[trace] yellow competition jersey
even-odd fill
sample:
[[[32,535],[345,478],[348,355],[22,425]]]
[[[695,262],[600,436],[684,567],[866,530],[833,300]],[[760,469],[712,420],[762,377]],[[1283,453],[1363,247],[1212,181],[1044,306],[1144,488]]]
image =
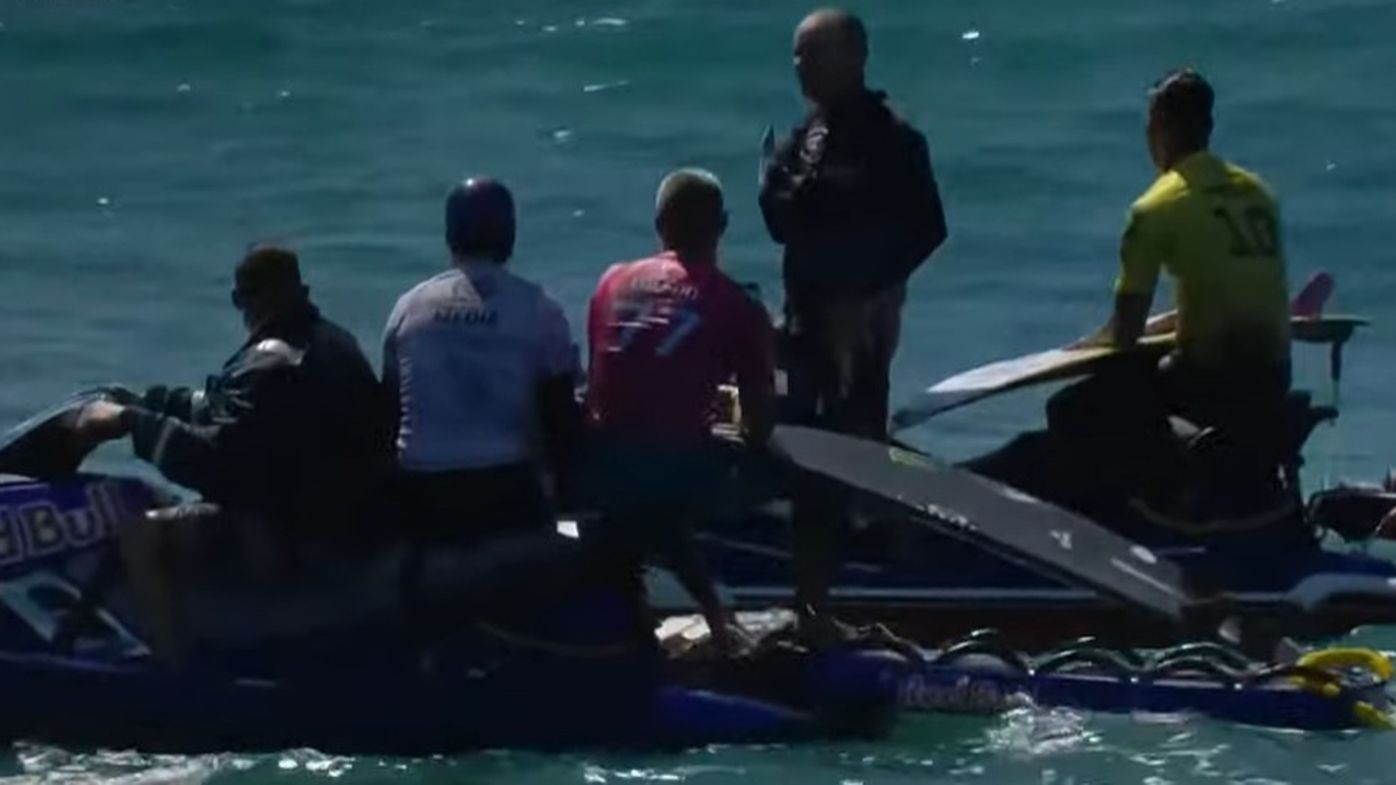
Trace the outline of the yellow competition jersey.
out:
[[[1277,202],[1265,184],[1255,175],[1203,151],[1191,155],[1160,177],[1132,206],[1121,246],[1121,270],[1115,292],[1153,297],[1160,269],[1166,269],[1176,282],[1179,346],[1185,358],[1203,367],[1218,368],[1238,363],[1289,363],[1288,295]]]

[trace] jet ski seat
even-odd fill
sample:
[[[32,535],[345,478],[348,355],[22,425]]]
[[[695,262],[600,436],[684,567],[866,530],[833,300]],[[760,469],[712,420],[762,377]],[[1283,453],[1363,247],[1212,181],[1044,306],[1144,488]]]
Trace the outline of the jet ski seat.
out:
[[[1275,408],[1261,406],[1223,424],[1204,427],[1177,415],[1169,418],[1170,431],[1177,448],[1175,470],[1168,475],[1168,481],[1131,504],[1147,519],[1170,528],[1201,534],[1243,533],[1283,528],[1303,538],[1309,537],[1302,525],[1302,501],[1299,479],[1303,445],[1318,425],[1336,418],[1333,407],[1312,406],[1310,393],[1292,390]]]
[[[1306,391],[1295,390],[1287,393],[1275,412],[1267,411],[1270,407],[1261,407],[1222,425],[1203,426],[1176,415],[1169,418],[1174,437],[1181,439],[1193,459],[1212,466],[1235,465],[1236,461],[1258,466],[1265,472],[1276,466],[1297,468],[1302,463],[1301,450],[1318,425],[1336,420],[1338,413],[1334,406],[1312,406],[1312,395]]]
[[[640,626],[638,594],[632,599],[626,585],[575,541],[553,534],[500,537],[472,548],[432,547],[413,554],[414,545],[399,542],[369,557],[320,552],[303,563],[306,569],[294,575],[252,576],[213,572],[182,588],[183,609],[198,649],[210,652],[244,650],[354,629],[426,626],[411,633],[414,640],[428,641],[487,621],[491,630],[526,631],[508,641],[585,652],[591,646],[610,651],[635,643]],[[33,606],[52,609],[30,626],[59,629],[71,637],[69,648],[84,648],[87,622],[68,631],[66,620],[85,603],[95,603],[128,621],[137,638],[144,638],[133,598],[124,580],[106,580],[99,597],[92,597],[56,575],[12,587],[34,595]],[[414,565],[412,597],[416,607],[405,608],[404,567]],[[582,620],[581,606],[610,609]],[[70,598],[57,604],[44,598],[59,591]],[[90,556],[110,563],[114,550]]]
[[[1345,485],[1315,493],[1310,501],[1308,509],[1308,517],[1315,525],[1332,530],[1349,542],[1365,542],[1383,535],[1382,524],[1386,517],[1396,509],[1396,494],[1388,483],[1387,487],[1372,485]]]

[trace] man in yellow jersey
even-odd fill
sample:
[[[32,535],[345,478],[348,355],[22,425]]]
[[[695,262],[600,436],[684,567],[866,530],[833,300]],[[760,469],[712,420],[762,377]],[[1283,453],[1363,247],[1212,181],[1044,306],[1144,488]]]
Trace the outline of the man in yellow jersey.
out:
[[[1214,93],[1203,77],[1189,68],[1169,73],[1150,90],[1147,136],[1149,154],[1162,175],[1131,207],[1121,244],[1121,269],[1115,285],[1114,314],[1102,332],[1082,343],[1132,347],[1143,334],[1161,268],[1175,280],[1177,311],[1147,326],[1147,332],[1178,331],[1177,349],[1162,365],[1154,386],[1168,410],[1186,415],[1201,425],[1219,425],[1237,415],[1269,410],[1288,390],[1290,379],[1288,296],[1277,203],[1269,189],[1256,175],[1220,159],[1209,151]]]
[[[1274,462],[1285,459],[1285,399],[1290,380],[1287,287],[1276,200],[1259,178],[1209,152],[1214,91],[1198,73],[1187,68],[1167,74],[1150,89],[1146,138],[1149,152],[1161,175],[1131,207],[1123,235],[1113,314],[1104,328],[1076,345],[1132,347],[1147,333],[1178,332],[1177,348],[1159,364],[1152,353],[1123,354],[1095,375],[1056,393],[1047,404],[1048,438],[1027,438],[973,462],[975,469],[1077,509],[1094,509],[1105,500],[1146,496],[1168,505],[1200,506],[1205,496],[1198,482],[1233,490],[1252,486],[1264,494],[1276,475]],[[1149,322],[1148,315],[1161,270],[1174,279],[1177,311]],[[1201,430],[1175,431],[1168,415],[1178,415]],[[1211,428],[1209,439],[1193,441]]]

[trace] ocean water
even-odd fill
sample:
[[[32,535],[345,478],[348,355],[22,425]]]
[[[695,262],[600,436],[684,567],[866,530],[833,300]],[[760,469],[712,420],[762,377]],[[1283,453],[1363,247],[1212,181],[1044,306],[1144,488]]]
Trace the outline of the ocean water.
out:
[[[789,32],[808,6],[787,2],[616,0],[485,2],[324,0],[0,0],[0,424],[10,424],[73,390],[100,382],[197,382],[240,341],[240,324],[227,303],[231,267],[248,243],[265,239],[295,245],[318,303],[376,354],[379,328],[398,293],[444,265],[439,200],[451,182],[466,173],[490,173],[511,183],[521,206],[517,270],[541,281],[564,302],[576,327],[594,279],[607,264],[652,251],[652,191],[671,166],[706,165],[726,181],[732,218],[723,264],[779,306],[777,250],[765,236],[755,204],[757,151],[764,126],[788,127],[802,111],[789,62]],[[1105,318],[1124,208],[1152,179],[1142,140],[1143,89],[1168,66],[1196,64],[1219,89],[1217,150],[1264,175],[1282,196],[1292,281],[1326,269],[1339,279],[1335,307],[1376,320],[1349,348],[1341,422],[1317,435],[1310,452],[1309,482],[1378,477],[1396,457],[1396,400],[1393,395],[1396,179],[1396,5],[1386,0],[1136,0],[924,2],[859,1],[873,40],[870,77],[930,139],[952,237],[913,281],[895,379],[895,397],[972,365],[1066,342]],[[712,748],[665,756],[493,753],[418,761],[332,758],[301,750],[266,756],[161,757],[19,746],[0,765],[7,777],[32,782],[487,782],[570,783],[976,782],[995,783],[1395,783],[1393,736],[1284,734],[1191,719],[1023,711],[995,719],[926,718],[906,723],[886,742],[783,748]],[[954,458],[986,448],[1038,420],[1042,393],[1025,393],[969,409],[915,435],[915,441]],[[1299,350],[1300,380],[1329,395],[1321,352]],[[1361,643],[1396,647],[1396,633],[1372,629],[1356,636]],[[115,448],[100,461],[121,470],[140,470]]]

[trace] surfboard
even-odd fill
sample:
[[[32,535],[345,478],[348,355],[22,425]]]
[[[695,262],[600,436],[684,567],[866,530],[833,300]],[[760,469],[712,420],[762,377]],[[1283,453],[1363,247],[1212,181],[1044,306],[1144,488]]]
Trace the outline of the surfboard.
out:
[[[1095,347],[1079,349],[1058,348],[1010,359],[979,367],[945,379],[921,392],[913,401],[892,414],[893,430],[901,430],[918,425],[944,412],[999,394],[1039,384],[1085,376],[1097,372],[1101,367],[1126,355],[1136,356],[1140,353],[1161,357],[1176,347],[1176,333],[1142,337],[1137,347],[1123,351],[1113,347]],[[1292,316],[1291,335],[1293,340],[1303,343],[1338,345],[1347,341],[1356,329],[1369,323],[1364,317],[1344,315]]]
[[[921,454],[880,443],[804,427],[778,425],[770,441],[775,452],[800,469],[849,487],[867,500],[892,505],[950,537],[962,540],[1042,574],[1090,589],[1182,622],[1201,602],[1191,594],[1179,566],[1081,516],[1003,485]]]

